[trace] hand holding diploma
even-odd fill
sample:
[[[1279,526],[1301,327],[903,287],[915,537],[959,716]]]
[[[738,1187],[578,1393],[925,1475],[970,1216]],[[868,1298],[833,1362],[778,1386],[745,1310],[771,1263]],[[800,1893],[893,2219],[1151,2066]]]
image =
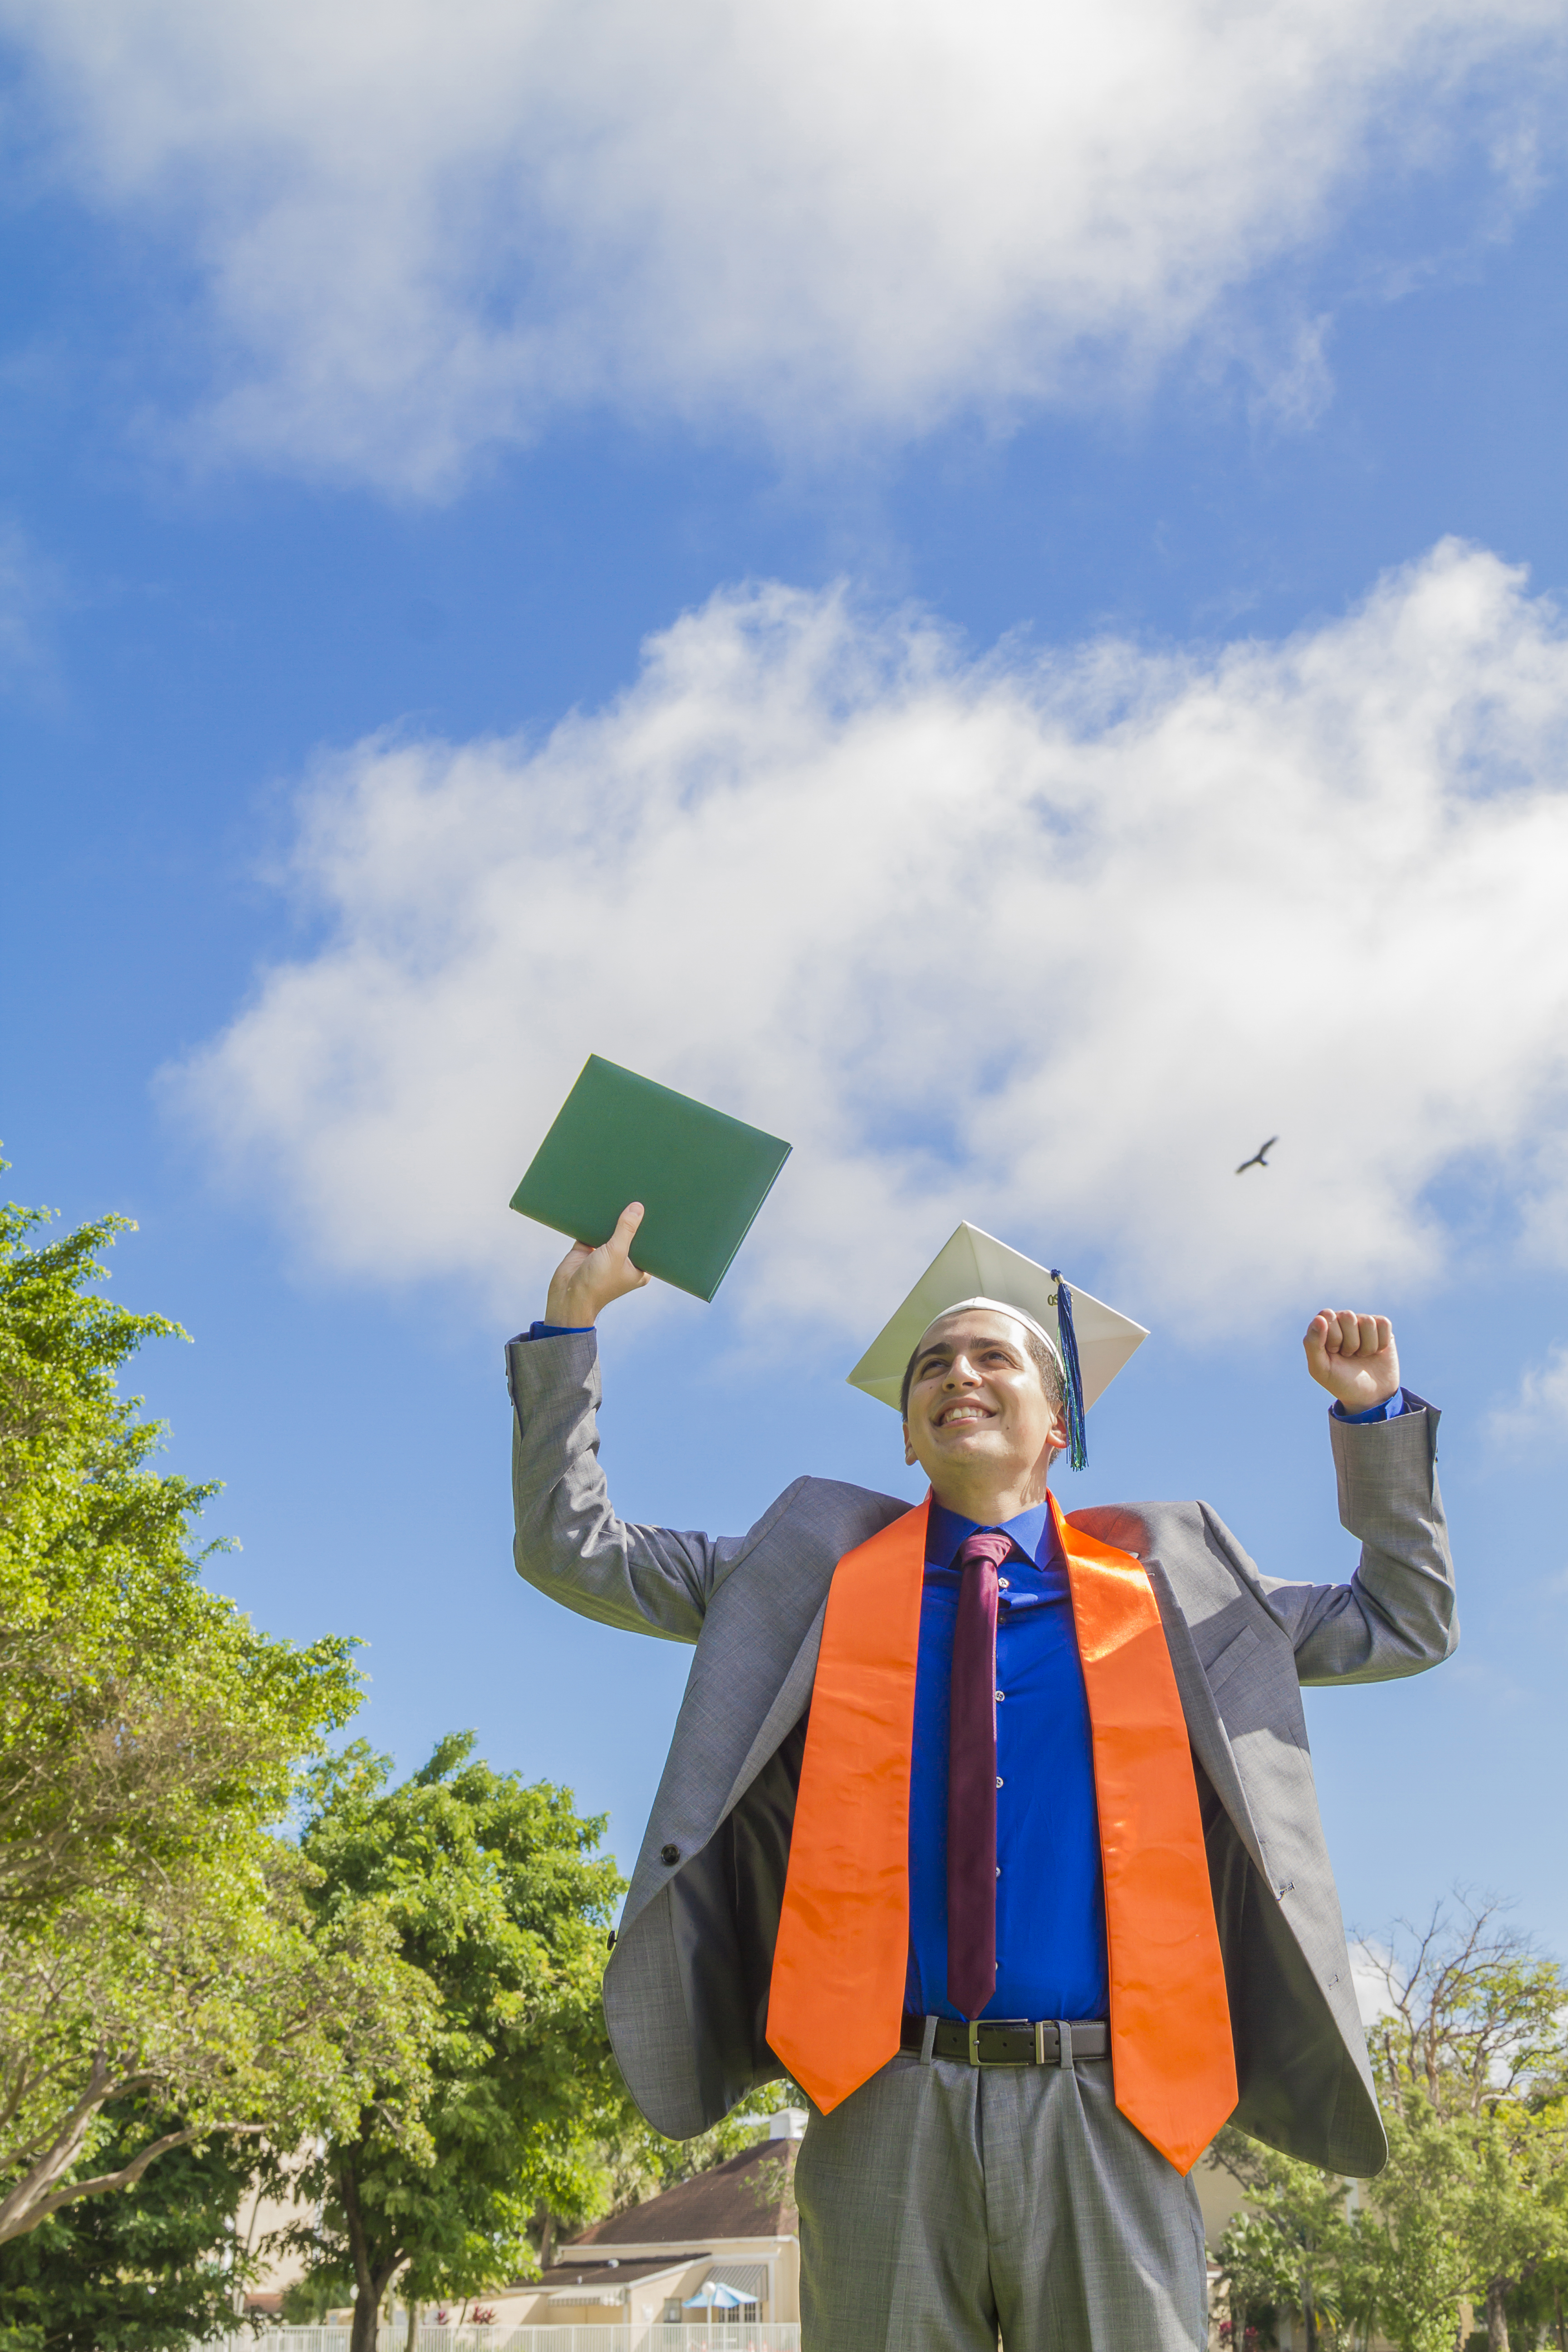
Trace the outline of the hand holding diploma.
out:
[[[567,1328],[592,1327],[602,1308],[617,1297],[647,1285],[651,1276],[634,1265],[628,1254],[645,1213],[641,1202],[633,1202],[623,1210],[608,1240],[596,1247],[575,1243],[554,1273],[548,1290],[545,1321]]]

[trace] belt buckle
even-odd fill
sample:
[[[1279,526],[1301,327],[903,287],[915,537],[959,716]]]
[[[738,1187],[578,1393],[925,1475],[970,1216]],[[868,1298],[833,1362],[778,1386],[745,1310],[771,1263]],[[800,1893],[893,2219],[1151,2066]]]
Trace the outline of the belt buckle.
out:
[[[970,2065],[981,2068],[1005,2066],[1016,2063],[1005,2057],[994,2057],[982,2054],[979,2044],[981,2024],[979,2021],[968,2021],[967,2025],[967,2062]],[[987,2025],[995,2025],[999,2021],[986,2021]]]
[[[1029,2063],[1027,2057],[989,2056],[982,2053],[978,2043],[982,2026],[980,2021],[970,2021],[967,2024],[967,2063],[975,2067],[1010,2067]],[[1026,2035],[1028,2027],[1015,2021],[1004,2020],[988,2020],[984,2022],[994,2032],[1001,2032],[1009,2029],[1021,2035]]]

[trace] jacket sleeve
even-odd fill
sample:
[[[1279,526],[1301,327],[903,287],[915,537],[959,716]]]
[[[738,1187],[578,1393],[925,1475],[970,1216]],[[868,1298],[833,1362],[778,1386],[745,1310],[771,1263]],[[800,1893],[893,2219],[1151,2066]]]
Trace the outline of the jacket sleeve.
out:
[[[596,1414],[602,1392],[595,1335],[590,1332],[510,1344],[507,1350],[508,1384],[513,1403],[512,1464],[516,1569],[523,1579],[567,1607],[602,1622],[668,1639],[695,1643],[712,1593],[788,1499],[786,1495],[745,1538],[716,1539],[703,1534],[628,1524],[615,1513],[598,1456]]]
[[[1362,1541],[1361,1561],[1349,1584],[1295,1583],[1254,1575],[1264,1603],[1290,1635],[1302,1684],[1385,1680],[1420,1672],[1447,1657],[1458,1645],[1458,1632],[1446,1521],[1436,1474],[1437,1411],[1406,1391],[1406,1412],[1388,1421],[1358,1424],[1330,1416],[1342,1524]]]

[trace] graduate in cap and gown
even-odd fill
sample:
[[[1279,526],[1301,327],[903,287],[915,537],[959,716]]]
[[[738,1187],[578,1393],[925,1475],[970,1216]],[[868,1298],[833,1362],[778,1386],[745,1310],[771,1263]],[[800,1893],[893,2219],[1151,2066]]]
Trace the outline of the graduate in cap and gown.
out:
[[[1204,1502],[1159,1502],[1062,1511],[1051,1474],[1086,1459],[1085,1415],[1146,1335],[1140,1327],[972,1225],[961,1225],[848,1377],[901,1415],[904,1457],[931,1481],[921,1505],[846,1483],[801,1477],[737,1538],[628,1525],[615,1513],[597,1459],[597,1313],[644,1280],[634,1265],[635,1206],[599,1249],[573,1248],[552,1281],[545,1319],[510,1345],[517,1569],[530,1583],[590,1618],[696,1645],[689,1683],[605,1981],[607,2024],[628,2085],[651,2124],[674,2137],[702,2132],[763,2084],[788,2074],[812,2102],[798,2168],[804,2352],[1191,2352],[1207,2346],[1206,2268],[1191,2168],[1227,2119],[1275,2147],[1353,2177],[1375,2174],[1386,2155],[1312,1781],[1300,1686],[1390,1679],[1438,1664],[1457,1644],[1451,1566],[1435,1471],[1436,1412],[1403,1387],[1386,1319],[1325,1310],[1305,1335],[1309,1372],[1326,1391],[1342,1522],[1362,1545],[1349,1582],[1270,1578]]]

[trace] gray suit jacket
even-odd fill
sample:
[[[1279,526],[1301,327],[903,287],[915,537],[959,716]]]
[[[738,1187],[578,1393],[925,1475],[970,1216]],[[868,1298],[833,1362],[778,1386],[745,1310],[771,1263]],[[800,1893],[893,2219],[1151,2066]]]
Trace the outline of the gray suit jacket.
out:
[[[598,1365],[591,1332],[510,1346],[518,1572],[553,1599],[602,1622],[696,1645],[688,1685],[605,1978],[605,2004],[613,2044],[635,2099],[656,2128],[679,2138],[704,2130],[781,2068],[764,2042],[769,1981],[826,1596],[837,1560],[909,1507],[903,1500],[837,1482],[801,1477],[743,1537],[725,1538],[626,1524],[615,1514],[597,1458]],[[1235,2035],[1241,2127],[1278,2148],[1352,2175],[1371,2176],[1387,2158],[1315,1795],[1300,1685],[1382,1680],[1419,1672],[1448,1655],[1458,1641],[1448,1549],[1434,1470],[1437,1413],[1426,1406],[1378,1424],[1330,1421],[1342,1523],[1363,1545],[1350,1583],[1312,1585],[1266,1578],[1206,1504],[1183,1501],[1102,1507],[1071,1514],[1075,1525],[1142,1559],[1159,1600],[1192,1742]]]

